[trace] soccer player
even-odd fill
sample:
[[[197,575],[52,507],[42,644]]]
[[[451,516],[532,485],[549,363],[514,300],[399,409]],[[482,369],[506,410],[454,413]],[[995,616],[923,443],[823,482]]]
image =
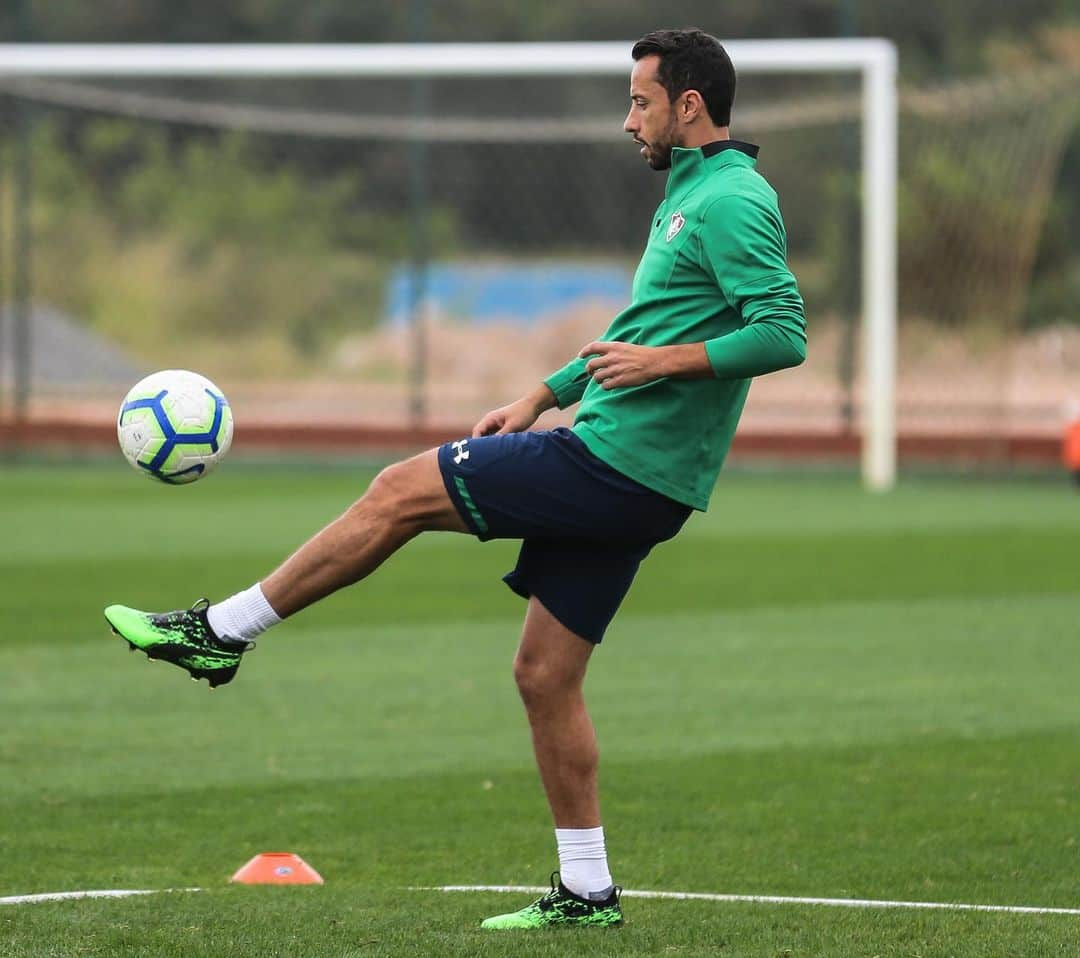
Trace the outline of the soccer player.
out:
[[[598,749],[582,690],[587,664],[651,547],[676,535],[693,510],[705,510],[754,377],[803,362],[806,338],[802,301],[786,260],[786,237],[775,193],[755,168],[758,147],[729,137],[736,76],[719,40],[697,30],[651,32],[633,46],[629,112],[623,124],[652,170],[669,171],[665,197],[649,224],[648,243],[633,282],[632,299],[604,334],[526,396],[486,414],[467,437],[385,468],[358,501],[296,551],[263,581],[215,605],[202,600],[189,610],[156,614],[113,605],[104,612],[116,632],[151,657],[170,661],[214,686],[229,682],[259,633],[367,574],[423,530],[441,530],[523,540],[516,566],[504,581],[529,602],[513,671],[530,723],[536,761],[555,823],[560,879],[550,892],[519,911],[484,920],[486,929],[530,928],[555,924],[614,925],[622,921],[618,890],[608,868],[597,786]],[[572,430],[528,431],[543,411],[581,402]]]

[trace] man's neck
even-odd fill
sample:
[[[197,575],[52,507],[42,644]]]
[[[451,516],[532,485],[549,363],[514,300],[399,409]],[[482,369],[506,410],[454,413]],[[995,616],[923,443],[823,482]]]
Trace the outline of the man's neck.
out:
[[[720,127],[709,124],[704,126],[696,125],[688,129],[682,143],[678,145],[688,149],[699,148],[713,142],[730,139],[730,131],[728,126]]]

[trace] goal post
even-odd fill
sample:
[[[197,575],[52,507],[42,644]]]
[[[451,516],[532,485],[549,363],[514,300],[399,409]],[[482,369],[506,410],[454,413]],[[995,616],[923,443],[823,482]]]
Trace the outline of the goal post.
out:
[[[50,44],[0,45],[0,78],[189,78],[258,77],[293,78],[374,77],[416,78],[457,77],[629,76],[629,42],[329,45],[181,45]],[[861,410],[862,476],[868,489],[888,490],[895,481],[896,464],[897,166],[898,107],[896,85],[897,55],[893,43],[880,39],[736,40],[724,42],[740,74],[856,74],[861,80],[861,319],[862,341]]]

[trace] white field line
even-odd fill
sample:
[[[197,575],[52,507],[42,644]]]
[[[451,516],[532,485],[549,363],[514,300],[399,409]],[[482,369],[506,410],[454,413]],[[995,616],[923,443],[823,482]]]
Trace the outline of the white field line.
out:
[[[1026,906],[872,900],[676,892],[645,890],[624,890],[622,896],[650,899],[696,900],[726,902],[813,905],[856,908],[896,908],[1015,913],[1080,915],[1080,909]],[[141,890],[89,890],[0,897],[0,904],[18,904],[87,898],[117,898],[177,891],[200,891],[197,887],[177,889]],[[540,893],[550,890],[544,886],[481,885],[417,886],[410,890],[431,890],[445,892],[481,892]]]
[[[1080,915],[1080,909],[1025,906],[871,900],[724,894],[638,890],[628,890],[621,892],[624,897],[754,903],[816,905],[856,908],[895,908],[1018,913]],[[543,886],[478,885],[474,886],[449,885],[415,888],[411,890],[430,890],[446,892],[495,892],[540,893],[550,891],[549,887]]]
[[[187,891],[199,891],[199,888],[128,890],[121,889],[74,891],[0,897],[0,905],[9,905],[86,898],[118,898],[154,894],[162,892]]]

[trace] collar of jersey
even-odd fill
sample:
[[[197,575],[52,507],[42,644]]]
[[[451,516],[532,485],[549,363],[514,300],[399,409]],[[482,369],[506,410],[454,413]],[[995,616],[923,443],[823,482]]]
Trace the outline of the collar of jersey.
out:
[[[709,172],[732,165],[754,166],[759,149],[756,145],[732,139],[711,142],[702,147],[690,148],[673,147],[671,165],[665,192],[666,199],[680,198]]]

